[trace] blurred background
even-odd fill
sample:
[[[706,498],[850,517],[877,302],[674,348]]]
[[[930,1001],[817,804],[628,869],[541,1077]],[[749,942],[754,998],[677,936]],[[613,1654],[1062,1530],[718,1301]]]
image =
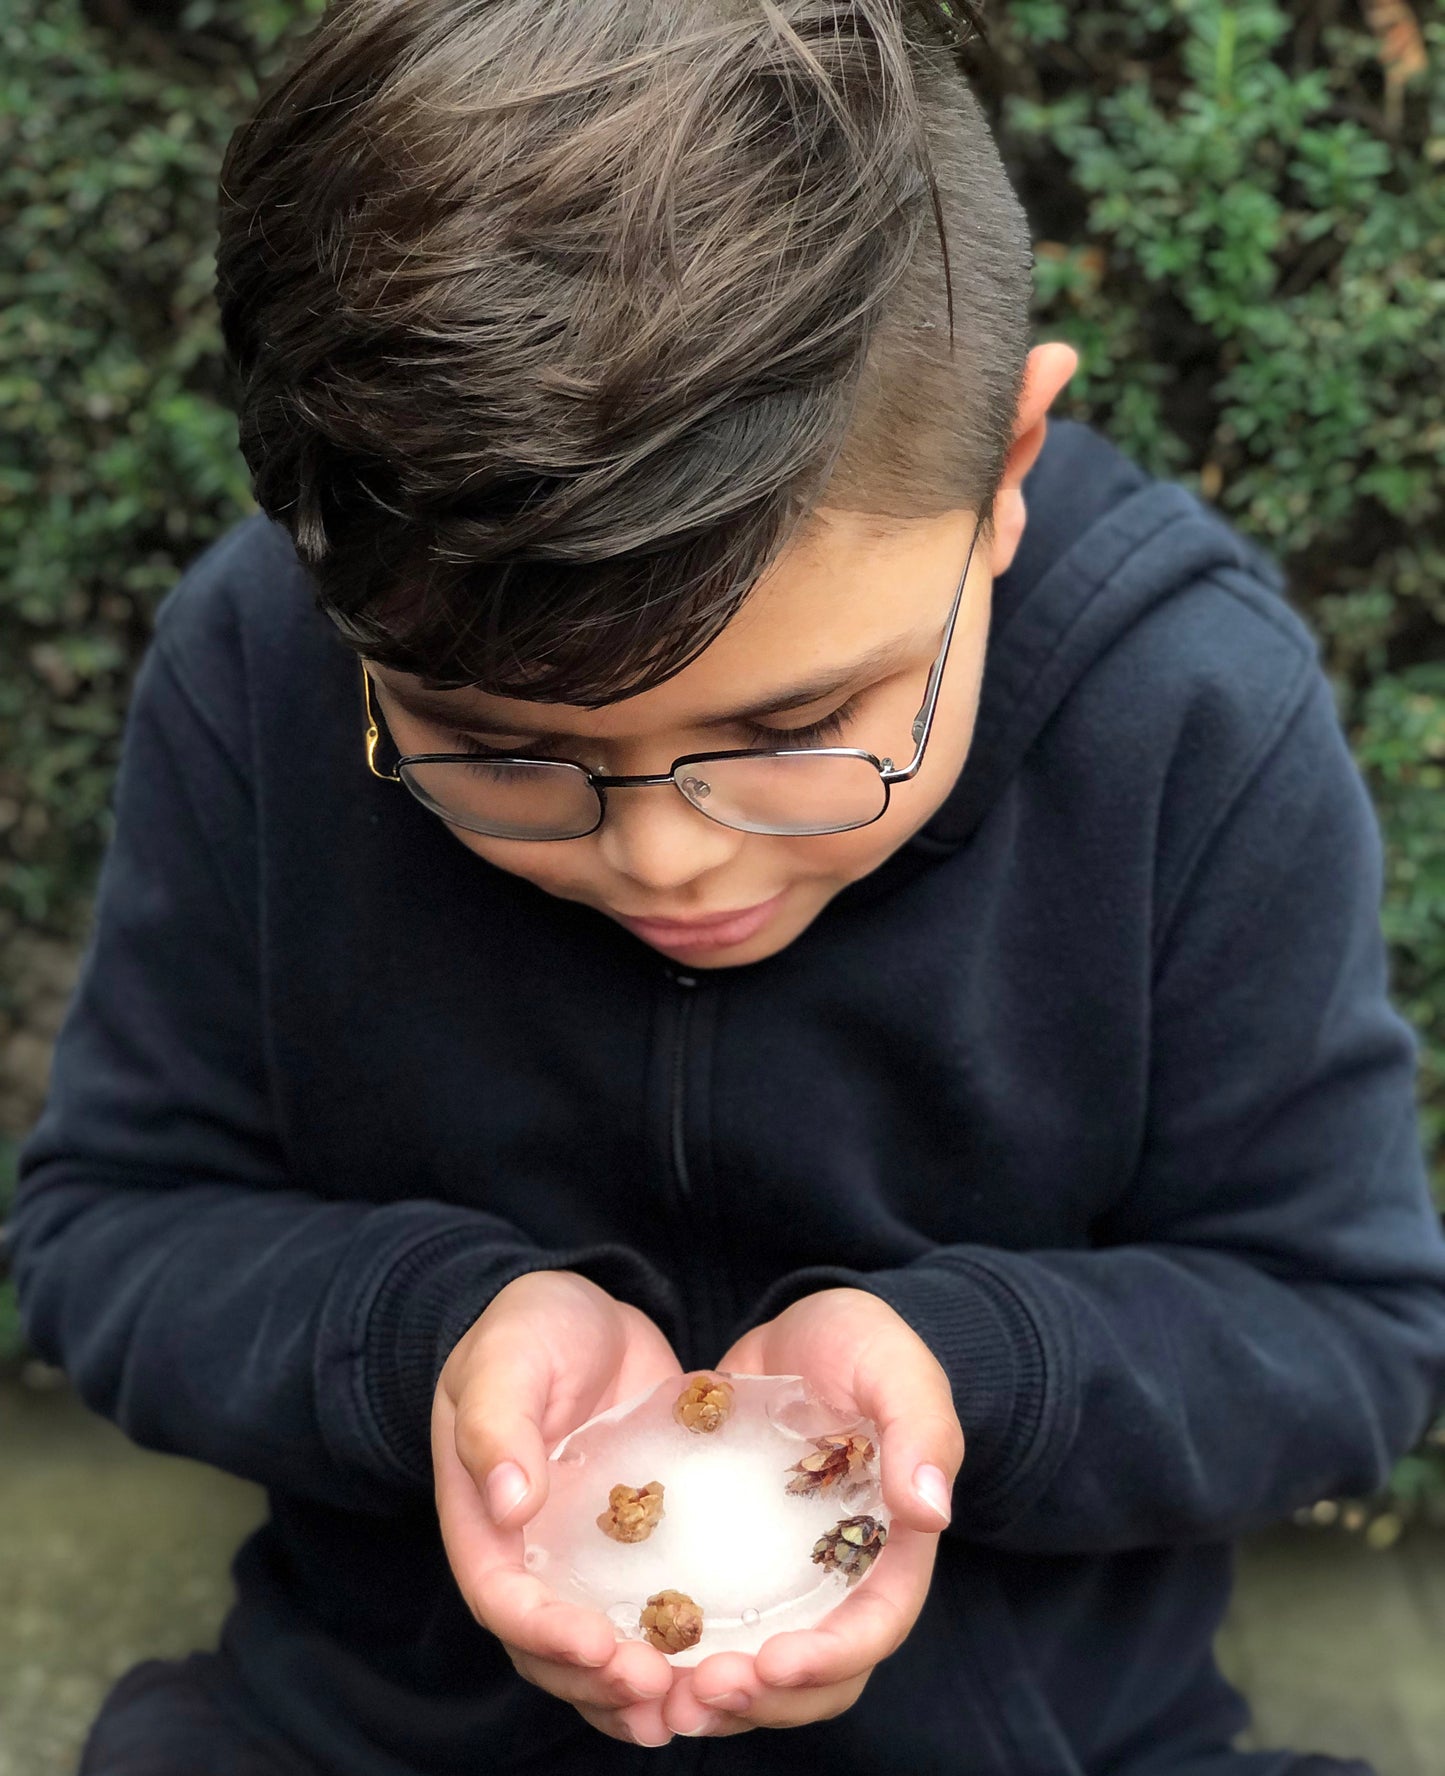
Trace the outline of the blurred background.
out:
[[[1420,1034],[1422,1131],[1445,1204],[1445,21],[1436,0],[1127,0],[993,0],[990,39],[965,54],[1035,228],[1037,338],[1069,340],[1083,361],[1055,411],[1094,423],[1140,463],[1195,490],[1284,563],[1295,603],[1315,627],[1386,838],[1395,997]],[[13,1184],[15,1147],[34,1119],[86,927],[128,691],[158,601],[205,545],[254,509],[227,396],[213,292],[215,182],[225,144],[267,77],[321,13],[317,0],[6,0],[0,3],[0,1217]],[[103,1692],[134,1661],[215,1645],[236,1544],[265,1508],[260,1492],[208,1467],[135,1449],[23,1346],[9,1284],[0,1287],[0,1776],[68,1776]],[[1445,1426],[1437,1426],[1374,1500],[1328,1500],[1242,1549],[1240,1593],[1219,1650],[1256,1705],[1254,1741],[1368,1756],[1385,1776],[1437,1776],[1445,1766]]]

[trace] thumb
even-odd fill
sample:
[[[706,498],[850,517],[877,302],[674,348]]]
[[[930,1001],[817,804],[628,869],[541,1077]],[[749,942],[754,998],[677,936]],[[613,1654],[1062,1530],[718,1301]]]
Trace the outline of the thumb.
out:
[[[548,1489],[546,1452],[540,1428],[553,1382],[550,1360],[536,1345],[500,1328],[481,1330],[466,1355],[455,1389],[454,1442],[457,1456],[478,1487],[492,1523],[515,1530],[531,1519],[545,1502]]]
[[[862,1410],[877,1423],[881,1440],[881,1474],[884,1499],[895,1518],[910,1527],[935,1534],[951,1520],[953,1486],[964,1458],[965,1440],[953,1404],[951,1386],[943,1367],[911,1329],[901,1326],[896,1336],[877,1341],[867,1374],[857,1376],[856,1397]]]

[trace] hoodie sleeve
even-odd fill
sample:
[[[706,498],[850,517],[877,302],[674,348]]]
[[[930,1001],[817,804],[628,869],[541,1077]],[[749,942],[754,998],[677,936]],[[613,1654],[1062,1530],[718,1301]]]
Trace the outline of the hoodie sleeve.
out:
[[[174,660],[164,613],[134,689],[116,790],[114,835],[101,873],[93,930],[55,1056],[45,1112],[23,1149],[7,1237],[24,1335],[37,1354],[64,1369],[83,1400],[143,1447],[190,1457],[268,1486],[346,1508],[388,1513],[431,1491],[430,1411],[437,1378],[451,1348],[507,1281],[543,1268],[576,1270],[667,1324],[671,1287],[631,1248],[607,1243],[544,1251],[501,1218],[439,1200],[347,1201],[349,1179],[294,1176],[272,1117],[258,955],[256,820],[233,635],[197,662],[190,630],[183,664],[208,695],[194,695]]]
[[[756,1324],[807,1292],[839,1284],[872,1290],[911,1324],[949,1372],[968,1448],[957,1485],[952,1533],[1027,1552],[1088,1553],[1234,1536],[1327,1495],[1370,1495],[1423,1430],[1445,1382],[1445,1244],[1426,1184],[1414,1110],[1414,1040],[1390,1005],[1379,915],[1381,857],[1378,830],[1322,674],[1312,666],[1208,832],[1172,909],[1162,909],[1152,1008],[1150,1105],[1145,1145],[1133,1181],[1091,1249],[1015,1252],[973,1245],[940,1247],[904,1267],[867,1274],[822,1266],[779,1280],[750,1320]]]

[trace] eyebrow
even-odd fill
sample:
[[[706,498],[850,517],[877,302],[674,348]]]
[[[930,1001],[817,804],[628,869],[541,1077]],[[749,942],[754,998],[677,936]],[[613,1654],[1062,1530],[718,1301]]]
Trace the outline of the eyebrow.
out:
[[[916,657],[922,645],[917,637],[901,637],[877,646],[844,667],[831,670],[777,692],[745,708],[702,718],[686,725],[704,729],[729,727],[810,704],[851,686],[870,682]],[[597,739],[550,728],[544,729],[498,719],[490,721],[460,711],[454,703],[425,691],[401,690],[384,681],[384,686],[404,710],[414,715],[444,722],[461,732],[524,737],[529,740],[588,742]]]

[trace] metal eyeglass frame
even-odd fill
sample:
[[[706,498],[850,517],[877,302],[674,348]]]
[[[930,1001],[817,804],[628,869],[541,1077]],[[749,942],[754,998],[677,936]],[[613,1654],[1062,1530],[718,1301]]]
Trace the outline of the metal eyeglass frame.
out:
[[[911,780],[920,769],[933,722],[941,682],[981,524],[976,521],[971,543],[951,606],[940,651],[932,667],[923,704],[911,727],[916,749],[912,762],[901,768],[862,749],[841,747],[760,749],[748,748],[690,754],[676,758],[667,773],[636,775],[610,775],[595,773],[572,760],[532,757],[509,759],[505,754],[487,758],[487,763],[562,766],[586,776],[596,794],[599,807],[597,822],[584,832],[545,838],[522,838],[523,843],[556,842],[589,836],[600,828],[606,815],[607,789],[672,784],[690,807],[732,830],[750,830],[713,816],[686,794],[676,776],[681,769],[715,760],[770,757],[839,756],[866,760],[878,770],[885,788],[883,805],[870,820],[788,836],[821,836],[857,829],[880,820],[890,804],[892,784]],[[404,765],[442,763],[477,763],[477,755],[466,753],[428,753],[400,755],[389,772],[378,769],[374,758],[380,735],[372,704],[370,674],[361,662],[367,723],[365,739],[368,766],[374,776],[411,787],[400,774]],[[446,820],[439,808],[417,796],[424,806]],[[451,821],[465,830],[480,831],[459,821]],[[513,837],[517,835],[479,834],[491,837]]]

